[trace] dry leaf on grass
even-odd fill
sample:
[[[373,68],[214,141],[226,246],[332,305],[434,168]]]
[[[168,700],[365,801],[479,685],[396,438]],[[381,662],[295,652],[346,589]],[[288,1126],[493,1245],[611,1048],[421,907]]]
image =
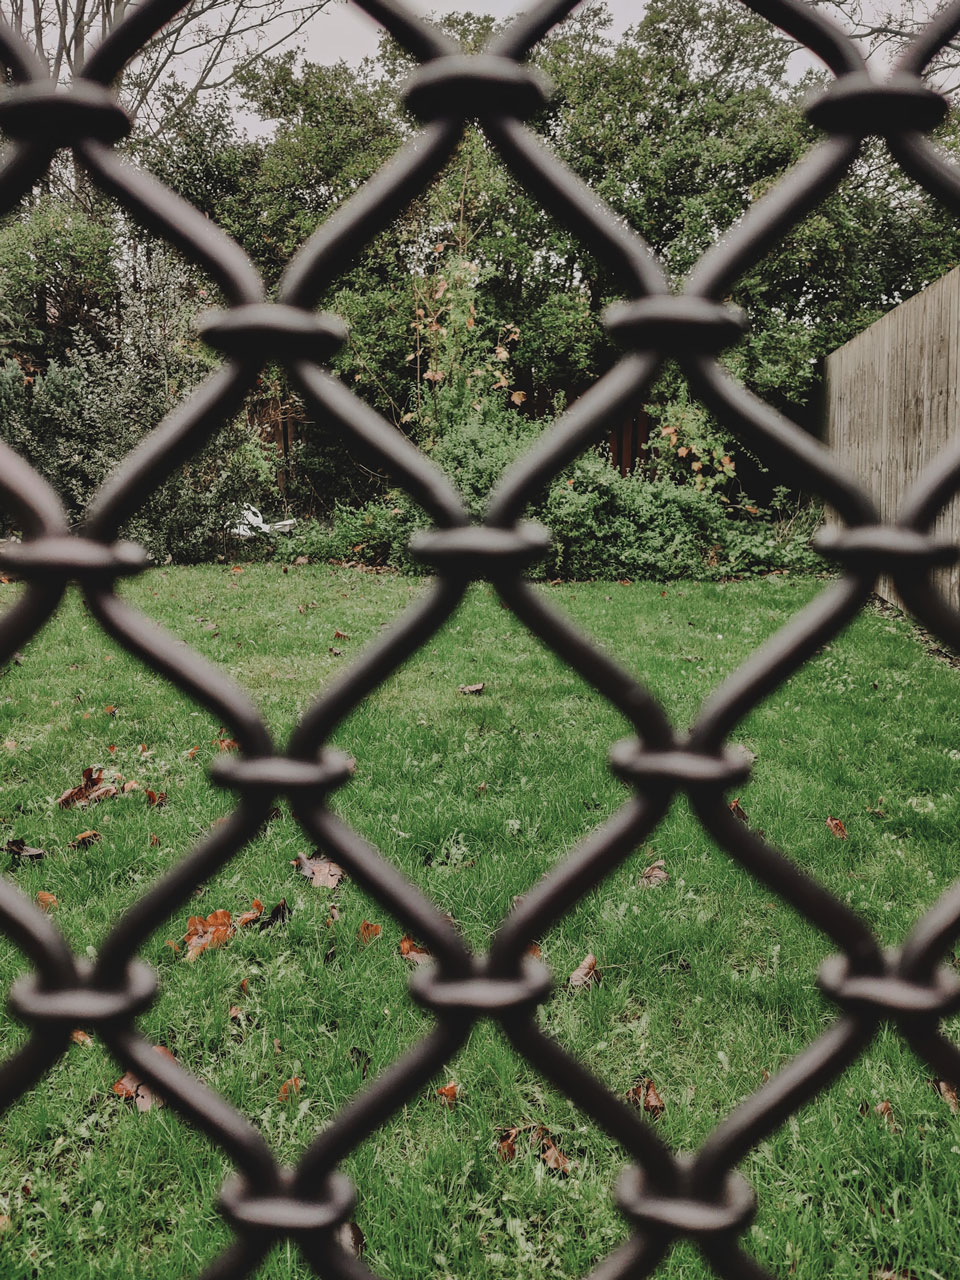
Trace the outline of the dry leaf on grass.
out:
[[[447,1085],[437,1089],[436,1093],[442,1104],[449,1109],[453,1109],[461,1093],[461,1086],[454,1081],[450,1081]]]
[[[344,877],[345,873],[339,865],[332,861],[318,855],[308,858],[306,854],[300,853],[291,864],[299,869],[301,875],[309,879],[314,888],[336,889]]]
[[[669,875],[665,869],[665,862],[662,858],[646,867],[637,881],[641,888],[648,889],[666,883],[669,879]]]
[[[41,910],[48,912],[57,908],[59,904],[55,895],[46,891],[39,891],[36,896],[36,901]]]
[[[295,1075],[282,1084],[278,1096],[279,1101],[284,1102],[289,1101],[299,1093],[301,1084],[301,1079]]]
[[[727,804],[731,814],[747,825],[749,820],[747,814],[740,804],[739,798],[735,798]]]
[[[333,640],[348,640],[352,637],[348,634],[339,629],[335,629],[333,636]]]
[[[960,1109],[958,1105],[958,1098],[956,1090],[948,1081],[942,1080],[931,1080],[930,1082],[947,1104],[951,1114],[956,1115]]]
[[[665,1104],[655,1085],[654,1081],[650,1078],[642,1078],[627,1092],[626,1099],[638,1108],[649,1114],[653,1119],[657,1119],[665,1110]]]
[[[94,770],[91,766],[83,770],[80,784],[63,792],[58,799],[58,806],[64,809],[76,806],[83,806],[89,803],[117,793],[117,788],[103,782],[103,768]]]
[[[888,1100],[884,1100],[874,1106],[874,1110],[876,1114],[884,1119],[891,1132],[896,1133],[898,1129],[895,1121],[891,1104]]]
[[[260,920],[259,925],[259,930],[262,931],[275,925],[284,923],[290,917],[291,911],[285,899],[281,899],[274,907],[266,918]]]
[[[70,842],[69,847],[78,849],[87,848],[101,840],[101,834],[94,830],[85,830],[77,835],[74,841]]]
[[[826,820],[826,825],[833,835],[839,839],[847,840],[847,833],[843,823],[840,819],[828,816]]]
[[[88,1033],[81,1029],[76,1029],[70,1032],[70,1040],[75,1044],[86,1045],[92,1043],[91,1037]]]
[[[27,846],[23,839],[15,839],[7,842],[5,848],[14,858],[24,860],[36,860],[45,856],[45,851],[36,847]]]
[[[515,1140],[520,1131],[518,1128],[512,1128],[505,1131],[498,1143],[497,1153],[500,1160],[504,1162],[511,1162],[516,1156],[516,1151]]]
[[[239,746],[237,741],[226,736],[226,729],[222,726],[219,730],[217,738],[213,739],[213,744],[222,752],[238,750]]]
[[[166,792],[156,792],[148,788],[144,793],[150,806],[161,807],[165,805],[168,797]]]
[[[243,913],[237,918],[236,925],[238,928],[247,927],[261,916],[263,909],[263,904],[260,900],[255,898],[253,901],[249,910]]]
[[[569,986],[573,988],[581,988],[601,983],[601,975],[597,967],[596,957],[589,953],[571,974],[568,981]]]
[[[540,1158],[549,1169],[562,1175],[569,1173],[570,1160],[558,1149],[552,1136],[543,1126],[538,1126],[531,1137],[531,1145],[538,1147]]]
[[[166,1105],[161,1095],[155,1093],[150,1085],[144,1081],[134,1072],[128,1070],[123,1077],[112,1086],[112,1091],[126,1101],[133,1101],[138,1111],[143,1112],[150,1111],[154,1106],[159,1107]],[[163,1045],[153,1045],[154,1051],[175,1061],[175,1055]]]
[[[184,937],[187,947],[187,961],[194,961],[205,949],[220,947],[232,936],[235,931],[230,911],[220,909],[213,912],[207,917],[191,916],[188,921],[188,930]]]
[[[367,945],[382,933],[382,929],[380,925],[363,920],[357,934],[361,945]]]
[[[418,946],[410,935],[405,935],[401,938],[399,949],[402,956],[413,964],[420,964],[431,958],[431,954],[428,949]]]
[[[475,684],[458,686],[458,693],[470,695],[479,695],[485,688],[484,682],[480,682]]]

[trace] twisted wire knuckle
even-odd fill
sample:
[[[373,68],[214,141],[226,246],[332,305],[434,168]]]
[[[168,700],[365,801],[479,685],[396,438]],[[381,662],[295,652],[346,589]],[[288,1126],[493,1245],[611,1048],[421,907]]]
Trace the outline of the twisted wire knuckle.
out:
[[[551,89],[549,81],[535,69],[521,66],[511,59],[481,54],[472,56],[452,55],[432,60],[415,72],[404,88],[402,96],[408,108],[423,122],[460,117],[464,119],[503,116],[524,120],[540,111],[549,100]]]
[[[16,980],[10,988],[8,1002],[11,1011],[23,1021],[35,1026],[52,1026],[69,1029],[78,1026],[108,1027],[114,1024],[127,1022],[150,1007],[156,996],[158,987],[156,975],[150,967],[140,962],[131,963],[121,976],[123,981],[107,987],[96,986],[91,981],[92,967],[84,962],[76,962],[80,981],[74,986],[46,988],[36,974],[29,973]]]
[[[35,83],[20,86],[8,92],[0,101],[0,128],[13,140],[39,143],[50,150],[71,147],[78,142],[96,141],[110,144],[120,141],[128,135],[132,126],[129,116],[109,90],[94,82],[78,79],[67,89],[55,88],[53,84]]]

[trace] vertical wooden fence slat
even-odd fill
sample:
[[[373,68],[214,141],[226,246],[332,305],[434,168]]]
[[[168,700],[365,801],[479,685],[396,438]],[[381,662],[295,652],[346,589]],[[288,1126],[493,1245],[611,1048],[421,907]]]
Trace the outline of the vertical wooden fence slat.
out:
[[[900,304],[827,358],[827,440],[844,467],[849,469],[872,494],[886,523],[895,519],[904,492],[960,427],[960,270],[956,268],[920,293]],[[960,543],[960,501],[949,504],[936,526],[940,535]],[[960,568],[937,570],[936,581],[953,605],[960,606]],[[877,590],[886,599],[898,602],[890,578],[882,577]]]

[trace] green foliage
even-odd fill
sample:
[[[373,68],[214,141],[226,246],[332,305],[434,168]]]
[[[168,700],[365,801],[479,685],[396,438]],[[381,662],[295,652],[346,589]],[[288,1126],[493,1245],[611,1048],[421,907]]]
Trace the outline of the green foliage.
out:
[[[782,569],[806,572],[824,569],[824,563],[809,545],[820,519],[816,508],[791,506],[785,489],[777,494],[779,508],[772,510],[730,502],[718,488],[679,482],[665,475],[651,480],[639,474],[621,476],[604,449],[588,451],[551,484],[526,514],[548,526],[553,544],[545,559],[533,569],[533,576],[551,579],[710,579]],[[305,524],[286,545],[285,553],[421,572],[405,551],[411,534],[428,520],[404,493],[395,491],[359,507],[337,506],[328,525]],[[451,476],[472,515],[480,516],[491,490],[505,470],[523,454],[546,424],[536,424],[512,410],[469,416],[445,433],[432,452],[433,460]]]
[[[0,228],[0,346],[32,366],[62,357],[75,329],[82,328],[91,335],[97,331],[103,310],[111,305],[117,286],[115,237],[109,225],[88,216],[79,206],[44,197],[25,213],[6,220]]]
[[[72,519],[79,519],[93,492],[150,430],[187,397],[211,367],[211,360],[189,328],[191,286],[183,268],[164,253],[154,252],[138,263],[136,288],[124,290],[116,316],[98,315],[99,342],[78,331],[62,360],[51,360],[44,372],[26,378],[19,364],[9,359],[0,368],[0,434],[56,487]],[[259,503],[275,489],[275,470],[265,449],[240,420],[223,426],[212,441],[147,498],[140,513],[130,520],[124,534],[144,544],[158,558],[169,556],[187,563],[207,558],[224,548],[224,530],[236,521],[245,502]]]

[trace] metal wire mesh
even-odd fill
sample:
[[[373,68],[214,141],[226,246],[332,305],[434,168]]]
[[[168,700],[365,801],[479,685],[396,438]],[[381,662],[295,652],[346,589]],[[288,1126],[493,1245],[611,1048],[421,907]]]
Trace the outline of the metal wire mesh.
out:
[[[175,246],[217,280],[230,308],[206,323],[205,337],[224,357],[223,366],[116,468],[74,530],[48,483],[1,443],[0,492],[26,535],[0,558],[28,584],[17,604],[0,619],[0,662],[6,661],[56,612],[69,582],[79,583],[94,618],[121,645],[231,727],[241,755],[215,769],[215,782],[236,791],[236,808],[118,921],[92,964],[77,959],[53,924],[10,883],[0,879],[0,928],[34,966],[10,991],[10,1006],[32,1031],[26,1045],[0,1067],[0,1109],[25,1094],[67,1050],[71,1028],[94,1028],[124,1068],[135,1071],[226,1153],[239,1170],[219,1200],[236,1239],[205,1273],[206,1279],[252,1275],[277,1239],[292,1238],[318,1276],[357,1280],[372,1274],[337,1238],[355,1195],[337,1164],[431,1079],[483,1017],[497,1019],[515,1049],[620,1143],[632,1160],[615,1193],[633,1233],[593,1273],[597,1280],[648,1277],[678,1239],[694,1241],[717,1274],[730,1280],[770,1277],[738,1244],[756,1209],[753,1191],[733,1169],[744,1156],[848,1067],[888,1019],[939,1076],[960,1087],[960,1052],[940,1034],[940,1020],[960,1009],[960,983],[940,962],[960,931],[960,884],[944,894],[895,952],[885,952],[855,913],[730,813],[724,790],[744,782],[750,767],[724,744],[736,725],[861,610],[881,570],[890,574],[907,606],[936,636],[960,645],[960,618],[931,583],[931,571],[959,554],[930,535],[938,514],[960,488],[960,438],[910,489],[896,523],[882,525],[870,500],[826,449],[728,377],[715,357],[741,333],[744,318],[722,301],[733,283],[844,178],[867,135],[882,135],[904,171],[960,213],[960,176],[922,136],[942,119],[947,103],[920,79],[927,65],[960,28],[960,1],[948,7],[919,36],[884,81],[874,78],[852,42],[820,12],[797,0],[746,0],[825,62],[836,78],[808,114],[827,136],[700,261],[676,295],[648,247],[565,168],[522,123],[544,102],[544,85],[521,61],[573,7],[573,0],[545,0],[494,37],[483,55],[469,56],[394,0],[359,1],[422,66],[407,85],[406,101],[423,126],[387,166],[320,227],[289,263],[275,304],[241,248],[191,206],[113,152],[129,124],[107,85],[180,7],[180,0],[144,0],[112,31],[68,89],[54,88],[26,46],[0,27],[0,53],[14,86],[0,103],[0,124],[13,143],[0,179],[0,212],[10,211],[66,147],[94,182],[146,228]],[[117,597],[115,581],[145,567],[143,552],[116,537],[125,520],[236,411],[267,358],[283,362],[309,410],[367,448],[435,521],[411,550],[437,573],[434,588],[308,709],[285,746],[277,745],[243,690]],[[500,481],[476,524],[450,481],[404,437],[329,373],[324,365],[345,335],[339,319],[313,310],[343,266],[436,177],[473,120],[520,183],[610,268],[628,300],[609,309],[605,322],[627,352]],[[523,580],[524,567],[543,549],[546,532],[519,519],[537,490],[640,403],[666,357],[677,359],[697,394],[741,441],[839,513],[844,525],[821,543],[844,573],[711,695],[689,735],[679,734],[650,692],[548,606]],[[513,908],[484,956],[471,953],[440,911],[327,806],[328,795],[350,777],[344,757],[325,745],[346,715],[443,625],[476,579],[489,579],[522,623],[627,717],[636,733],[611,751],[611,766],[632,797]],[[536,1009],[550,994],[550,974],[527,954],[528,946],[645,841],[681,791],[718,847],[835,941],[839,953],[822,966],[818,982],[841,1012],[829,1029],[718,1125],[693,1157],[678,1159],[644,1121],[537,1027]],[[255,838],[278,793],[286,796],[303,830],[348,869],[359,885],[428,945],[437,962],[411,979],[411,995],[437,1018],[434,1031],[353,1099],[292,1168],[281,1167],[256,1128],[179,1064],[156,1053],[134,1025],[157,991],[154,973],[134,957],[152,931]]]

